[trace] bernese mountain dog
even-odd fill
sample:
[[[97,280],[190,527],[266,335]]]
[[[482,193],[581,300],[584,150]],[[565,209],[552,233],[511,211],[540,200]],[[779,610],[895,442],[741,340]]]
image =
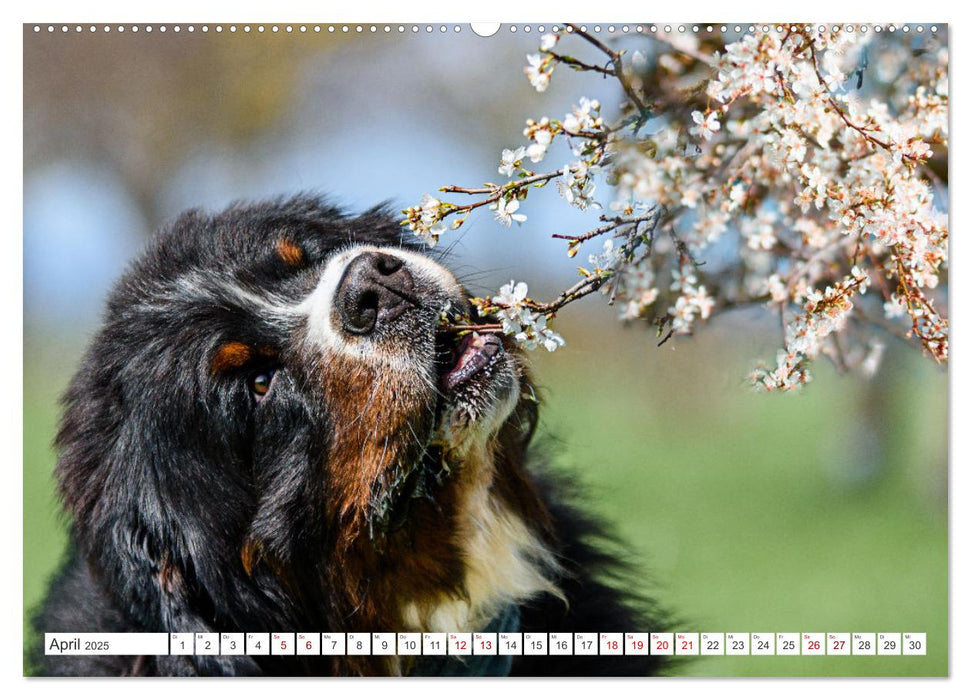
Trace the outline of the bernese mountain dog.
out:
[[[665,630],[665,616],[637,588],[602,529],[529,447],[537,424],[538,400],[522,353],[501,335],[443,330],[442,318],[475,318],[467,291],[445,267],[403,239],[400,226],[385,207],[353,217],[313,195],[235,206],[215,215],[190,210],[157,236],[112,290],[104,319],[65,395],[65,413],[56,439],[59,492],[72,525],[70,550],[35,621],[39,632],[557,632],[625,632]],[[664,661],[656,656],[499,656],[484,662],[482,657],[339,656],[47,656],[37,653],[39,673],[54,675],[642,675],[660,672]]]

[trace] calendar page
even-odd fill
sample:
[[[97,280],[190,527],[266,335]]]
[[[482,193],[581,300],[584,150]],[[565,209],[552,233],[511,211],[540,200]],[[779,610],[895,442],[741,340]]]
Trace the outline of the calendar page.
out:
[[[123,676],[927,677],[948,675],[949,34],[946,23],[868,23],[649,23],[633,5],[626,22],[440,23],[24,23],[24,157],[24,675]]]

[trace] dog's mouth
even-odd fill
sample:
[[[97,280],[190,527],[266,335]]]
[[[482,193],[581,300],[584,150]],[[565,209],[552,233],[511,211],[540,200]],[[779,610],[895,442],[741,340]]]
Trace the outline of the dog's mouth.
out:
[[[440,391],[447,396],[464,384],[473,383],[505,353],[501,339],[496,334],[468,332],[461,335],[441,330],[436,336],[436,365],[438,385]]]

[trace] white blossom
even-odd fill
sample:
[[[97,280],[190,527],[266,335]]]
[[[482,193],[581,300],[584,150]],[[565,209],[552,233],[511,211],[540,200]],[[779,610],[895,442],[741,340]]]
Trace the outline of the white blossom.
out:
[[[530,54],[526,56],[527,60],[527,66],[523,69],[531,85],[539,92],[544,92],[547,88],[549,84],[553,68],[553,63],[549,58],[539,54]]]
[[[692,118],[697,126],[691,128],[690,132],[695,135],[699,136],[707,141],[712,139],[715,133],[720,130],[721,125],[718,120],[718,112],[711,112],[706,115],[699,111],[692,112]]]
[[[492,313],[502,325],[503,332],[511,336],[525,348],[531,350],[541,346],[551,353],[566,344],[564,339],[548,326],[548,317],[544,314],[535,312],[526,306],[528,290],[527,283],[511,281],[500,288],[499,293],[483,303],[489,306]]]
[[[542,51],[552,51],[558,40],[558,35],[553,33],[548,33],[541,36],[540,49]]]
[[[552,142],[554,136],[550,121],[547,117],[543,117],[538,123],[533,120],[527,120],[527,125],[523,133],[534,142],[526,148],[526,154],[530,159],[534,163],[541,161],[545,157],[547,149]]]
[[[447,230],[447,226],[442,220],[442,202],[429,194],[425,194],[421,199],[419,205],[406,210],[408,217],[407,222],[410,229],[427,244],[431,247],[435,246],[440,236]]]
[[[498,173],[508,177],[512,177],[518,165],[527,153],[525,147],[519,147],[515,149],[503,149],[501,157],[500,165],[498,169]]]
[[[527,215],[515,213],[518,211],[520,204],[519,200],[515,199],[507,200],[501,197],[489,207],[494,211],[494,218],[508,228],[514,220],[518,225],[527,220]]]
[[[557,186],[562,196],[571,204],[584,211],[589,206],[600,207],[592,198],[596,188],[591,175],[596,171],[585,162],[579,161],[564,166],[562,179],[558,181]]]

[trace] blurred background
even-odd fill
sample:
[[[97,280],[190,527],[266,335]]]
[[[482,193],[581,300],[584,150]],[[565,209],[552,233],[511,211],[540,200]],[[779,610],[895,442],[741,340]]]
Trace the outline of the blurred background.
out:
[[[547,93],[535,93],[522,74],[526,53],[535,52],[541,32],[536,25],[503,25],[496,37],[477,38],[467,25],[384,31],[384,25],[286,32],[194,30],[82,31],[24,31],[24,626],[64,552],[67,525],[54,498],[52,441],[59,416],[58,400],[98,320],[106,291],[155,228],[188,207],[220,208],[233,201],[306,191],[324,192],[354,212],[386,199],[403,208],[445,184],[473,185],[495,179],[501,149],[521,146],[525,118],[566,114],[581,95],[615,104],[614,84],[558,67]],[[566,308],[556,325],[569,344],[555,354],[533,353],[543,394],[542,433],[559,469],[581,479],[593,507],[615,524],[643,575],[643,590],[670,606],[692,631],[926,631],[929,652],[923,657],[706,657],[681,670],[696,675],[940,675],[947,673],[947,374],[913,348],[888,338],[884,364],[873,379],[838,375],[822,361],[815,366],[815,380],[801,395],[755,395],[745,380],[756,358],[774,358],[779,328],[750,311],[720,317],[691,338],[677,338],[658,348],[651,328],[622,326],[599,296]],[[596,218],[566,206],[549,187],[530,196],[525,226],[505,230],[481,210],[458,233],[449,263],[475,293],[488,294],[510,279],[529,280],[531,296],[545,298],[575,282],[575,268],[551,233],[578,233],[593,227]],[[650,37],[626,36],[623,44],[651,52]]]

